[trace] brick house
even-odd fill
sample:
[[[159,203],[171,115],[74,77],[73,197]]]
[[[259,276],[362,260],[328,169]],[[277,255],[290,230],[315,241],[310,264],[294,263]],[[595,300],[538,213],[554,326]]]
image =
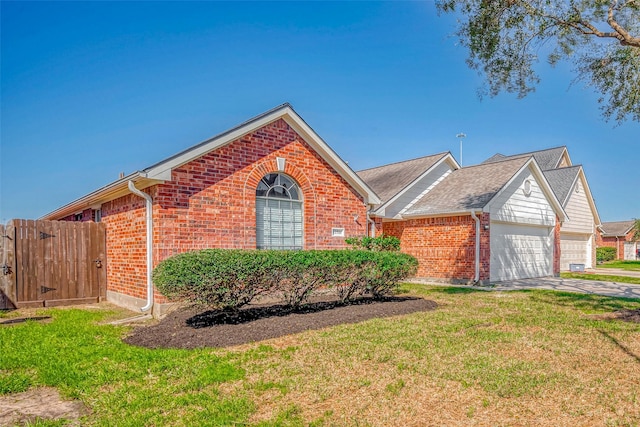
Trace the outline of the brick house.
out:
[[[560,229],[560,245],[561,249],[560,264],[561,271],[569,270],[571,264],[581,264],[588,268],[594,267],[596,263],[596,231],[600,224],[600,219],[583,167],[579,165],[573,165],[565,146],[553,148],[526,153],[508,156],[497,154],[488,159],[483,163],[533,156],[542,170],[549,184],[568,215],[567,220],[562,222]]]
[[[44,216],[47,220],[101,221],[105,224],[107,245],[107,299],[118,304],[161,313],[167,301],[153,289],[151,270],[162,260],[177,253],[206,248],[234,248],[321,249],[344,248],[346,237],[384,233],[400,237],[402,250],[419,258],[419,277],[459,281],[491,281],[553,275],[560,271],[560,228],[567,215],[534,155],[524,155],[461,168],[450,153],[441,153],[355,173],[287,103],[147,168],[119,179]]]
[[[344,237],[363,235],[367,233],[367,212],[371,205],[379,203],[378,197],[348,166],[295,112],[287,103],[165,160],[122,178],[46,215],[42,219],[57,220],[99,220],[105,223],[107,246],[107,299],[120,305],[161,311],[166,302],[162,295],[153,292],[150,275],[153,267],[168,256],[187,251],[208,248],[239,248],[324,249],[345,247]]]
[[[401,242],[401,250],[414,256],[419,260],[418,277],[460,282],[482,282],[546,276],[559,273],[560,250],[558,245],[560,224],[567,217],[533,156],[521,157],[461,168],[448,152],[360,171],[358,175],[378,193],[383,202],[374,208],[370,215],[376,219],[377,226],[385,234],[398,237]]]
[[[635,239],[635,220],[628,221],[608,222],[602,223],[597,234],[597,247],[612,247],[616,248],[616,259],[621,260],[633,260],[640,259],[639,250],[640,252],[640,239]]]

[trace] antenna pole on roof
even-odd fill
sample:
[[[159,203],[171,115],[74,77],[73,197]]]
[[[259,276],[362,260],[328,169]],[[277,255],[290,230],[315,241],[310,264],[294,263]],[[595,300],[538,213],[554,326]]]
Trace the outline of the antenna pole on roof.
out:
[[[463,164],[463,139],[467,136],[466,134],[461,132],[456,135],[456,137],[460,139],[460,166],[464,165]]]

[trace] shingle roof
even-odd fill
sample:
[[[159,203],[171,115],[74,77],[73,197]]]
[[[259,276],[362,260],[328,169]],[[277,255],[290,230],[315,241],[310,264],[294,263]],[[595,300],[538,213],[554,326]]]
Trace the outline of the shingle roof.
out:
[[[633,219],[628,221],[608,222],[602,223],[603,235],[604,237],[617,236],[625,236],[630,230],[634,224]]]
[[[359,177],[378,195],[384,204],[397,194],[449,153],[440,153],[437,154],[381,166],[356,172]]]
[[[406,216],[438,214],[443,213],[453,213],[483,208],[509,181],[526,163],[532,157],[518,157],[518,158],[467,167],[453,171],[450,175],[428,193],[419,201],[403,214]]]
[[[497,154],[484,161],[483,164],[510,159],[522,157],[527,157],[533,156],[540,167],[543,171],[553,169],[557,167],[566,148],[565,146],[519,154],[508,156]]]
[[[569,194],[577,176],[580,173],[581,165],[549,170],[542,172],[545,176],[556,196],[564,207],[567,203]]]

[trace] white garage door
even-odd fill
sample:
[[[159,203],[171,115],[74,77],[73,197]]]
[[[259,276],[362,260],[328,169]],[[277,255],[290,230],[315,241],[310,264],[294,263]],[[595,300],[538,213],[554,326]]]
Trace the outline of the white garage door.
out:
[[[490,275],[491,281],[497,281],[546,276],[553,275],[553,228],[492,223],[490,231],[491,239]]]
[[[591,234],[583,235],[561,234],[561,255],[560,268],[563,272],[569,270],[569,264],[584,264],[586,268],[592,268],[591,255]]]

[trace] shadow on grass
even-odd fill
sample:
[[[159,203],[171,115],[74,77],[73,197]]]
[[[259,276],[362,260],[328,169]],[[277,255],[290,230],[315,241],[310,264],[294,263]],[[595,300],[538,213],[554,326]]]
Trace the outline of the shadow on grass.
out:
[[[623,352],[636,360],[636,362],[640,363],[640,356],[639,356],[633,352],[628,348],[617,340],[617,339],[606,332],[602,330],[598,330],[599,333],[623,351]]]
[[[386,302],[399,302],[411,300],[417,300],[421,298],[402,296],[404,297],[389,297],[377,299],[371,298],[361,298],[346,303],[342,303],[338,301],[323,301],[308,303],[298,307],[293,307],[282,304],[265,306],[243,308],[238,310],[212,310],[197,314],[186,320],[186,324],[190,327],[196,329],[208,327],[215,325],[236,325],[251,322],[260,319],[274,317],[282,317],[294,314],[304,314],[313,313],[330,310],[340,307],[359,305],[375,304]]]
[[[586,294],[548,290],[520,290],[515,292],[529,293],[534,300],[542,302],[550,303],[562,306],[573,307],[586,311],[596,311],[613,312],[630,309],[635,307],[640,309],[640,300],[621,297],[611,297],[593,294]]]

